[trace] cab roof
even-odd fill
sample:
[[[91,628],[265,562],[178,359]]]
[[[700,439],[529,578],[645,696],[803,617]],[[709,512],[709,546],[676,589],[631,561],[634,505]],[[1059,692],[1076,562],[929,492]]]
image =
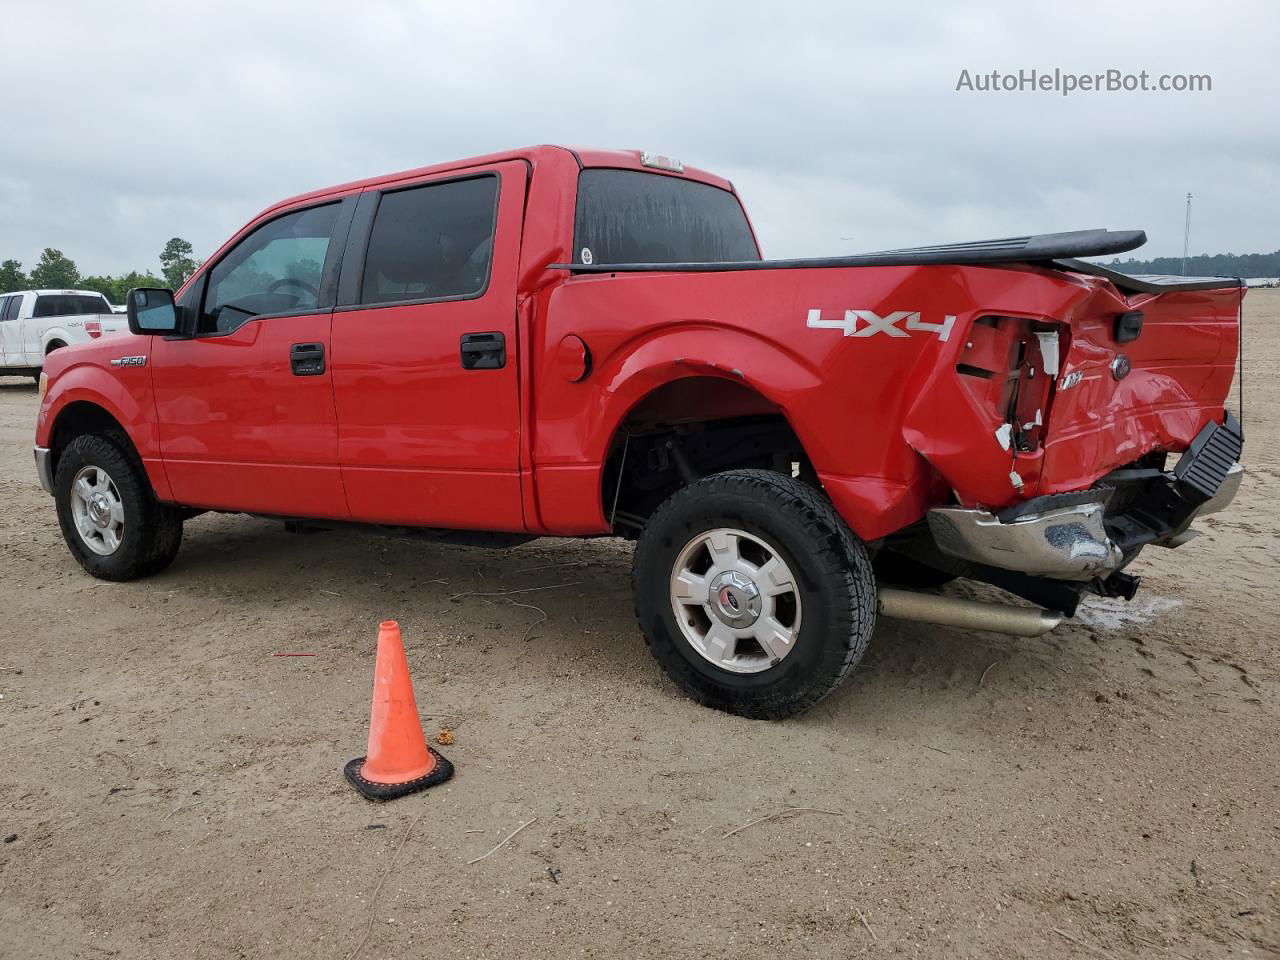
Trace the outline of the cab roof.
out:
[[[573,156],[580,169],[593,168],[627,169],[690,180],[715,186],[730,192],[735,192],[731,182],[710,172],[688,166],[676,172],[643,164],[641,150],[612,150],[551,145],[538,145],[484,155],[476,156],[353,181],[299,194],[271,205],[254,219],[278,209],[293,206],[307,201],[347,195],[372,187],[378,187],[441,173],[514,160],[524,160],[534,166],[553,155],[567,153]]]
[[[37,295],[58,295],[91,296],[107,299],[104,295],[97,291],[73,289],[63,289],[44,288],[40,289],[17,290],[5,292],[1,296],[8,296],[32,294]]]

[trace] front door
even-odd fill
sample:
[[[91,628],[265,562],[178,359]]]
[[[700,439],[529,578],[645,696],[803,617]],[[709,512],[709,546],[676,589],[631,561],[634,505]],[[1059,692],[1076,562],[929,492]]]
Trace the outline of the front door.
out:
[[[334,387],[338,421],[338,451],[353,518],[390,524],[516,531],[524,529],[519,473],[520,413],[517,368],[516,287],[526,168],[523,162],[507,162],[364,193],[356,213],[344,263],[333,327]]]
[[[185,505],[287,516],[342,518],[348,515],[337,459],[337,428],[334,414],[330,326],[341,249],[354,203],[354,199],[289,211],[255,227],[204,273],[189,300],[197,317],[191,338],[154,338],[151,359],[161,449],[174,498]]]

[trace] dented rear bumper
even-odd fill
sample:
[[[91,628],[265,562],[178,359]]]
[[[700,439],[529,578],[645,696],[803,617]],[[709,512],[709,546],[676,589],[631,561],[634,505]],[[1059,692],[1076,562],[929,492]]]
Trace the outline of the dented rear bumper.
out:
[[[1238,461],[1243,442],[1238,422],[1228,412],[1222,424],[1208,423],[1172,471],[1144,468],[1117,471],[1087,491],[1042,496],[1001,512],[953,507],[928,510],[928,525],[937,548],[955,559],[1039,577],[1070,581],[1087,581],[1104,578],[1120,569],[1146,544],[1177,546],[1189,539],[1188,528],[1195,519],[1227,508],[1238,492],[1245,471]]]
[[[985,510],[957,508],[937,508],[927,512],[930,530],[940,550],[955,558],[1031,575],[1067,580],[1090,580],[1108,575],[1118,569],[1124,555],[1108,536],[1104,522],[1106,496],[1100,496],[1096,501],[1057,508],[1007,521]]]

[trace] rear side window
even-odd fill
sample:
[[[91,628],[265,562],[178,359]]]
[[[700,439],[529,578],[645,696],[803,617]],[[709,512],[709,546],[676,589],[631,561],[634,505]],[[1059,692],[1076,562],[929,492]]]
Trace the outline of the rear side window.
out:
[[[761,258],[740,201],[731,193],[708,184],[645,172],[609,169],[588,169],[580,173],[575,221],[575,258],[578,262],[607,264],[753,261]]]
[[[287,214],[262,225],[239,242],[209,273],[204,307],[197,328],[198,333],[229,333],[256,315],[304,311],[318,307],[323,269],[340,204],[333,203]]]
[[[20,298],[14,297],[5,297],[0,299],[0,322],[10,319],[10,309],[12,304]]]
[[[498,177],[490,176],[434,184],[386,193],[380,199],[369,242],[362,282],[361,302],[366,304],[475,297],[486,289],[492,258],[498,194]]]
[[[67,316],[87,314],[110,313],[110,308],[104,299],[99,296],[64,294],[42,294],[37,297],[32,316],[37,318]]]

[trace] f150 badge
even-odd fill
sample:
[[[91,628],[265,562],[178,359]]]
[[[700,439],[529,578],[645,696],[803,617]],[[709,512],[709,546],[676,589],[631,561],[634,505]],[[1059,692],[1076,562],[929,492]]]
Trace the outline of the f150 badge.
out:
[[[145,365],[148,357],[144,356],[127,356],[113,359],[109,362],[112,366],[123,367],[140,367]]]
[[[910,337],[909,331],[936,333],[940,342],[947,342],[956,320],[956,315],[944,315],[942,323],[926,322],[919,311],[895,311],[882,316],[871,310],[846,310],[842,319],[823,319],[821,309],[809,309],[807,316],[807,327],[812,328],[841,329],[845,337],[868,337],[878,334],[884,334],[891,337]]]

